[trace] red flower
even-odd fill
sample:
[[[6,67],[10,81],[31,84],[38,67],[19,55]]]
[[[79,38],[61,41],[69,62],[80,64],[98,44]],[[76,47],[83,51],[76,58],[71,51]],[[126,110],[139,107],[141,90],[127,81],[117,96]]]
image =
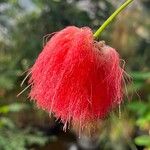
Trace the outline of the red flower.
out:
[[[94,41],[93,34],[90,28],[79,28],[72,26],[70,26],[58,32],[50,39],[37,59],[35,63],[31,69],[31,77],[29,82],[32,83],[32,89],[31,87],[30,97],[35,100],[38,106],[43,109],[50,113],[52,112],[56,117],[61,119],[63,123],[71,122],[74,124],[80,124],[80,128],[81,127],[85,128],[88,123],[94,122],[107,116],[110,111],[116,106],[121,103],[122,99],[122,86],[123,70],[120,66],[120,62],[119,55],[116,50],[108,46],[101,42]]]

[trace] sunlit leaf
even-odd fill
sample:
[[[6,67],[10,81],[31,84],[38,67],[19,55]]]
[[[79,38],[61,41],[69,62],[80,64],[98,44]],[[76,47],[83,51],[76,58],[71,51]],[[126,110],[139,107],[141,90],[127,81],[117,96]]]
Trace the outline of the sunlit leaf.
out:
[[[140,146],[146,146],[150,147],[150,136],[148,135],[144,135],[142,136],[136,137],[135,139],[135,143]]]

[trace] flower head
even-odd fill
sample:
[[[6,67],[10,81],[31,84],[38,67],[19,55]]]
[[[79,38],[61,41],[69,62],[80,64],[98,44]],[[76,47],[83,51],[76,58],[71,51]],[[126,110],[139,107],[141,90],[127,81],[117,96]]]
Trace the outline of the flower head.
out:
[[[76,124],[80,124],[80,128],[86,128],[87,125],[100,119],[104,118],[109,114],[112,109],[121,103],[122,99],[122,86],[123,70],[120,66],[120,60],[119,55],[116,50],[106,45],[102,42],[98,42],[94,41],[93,34],[90,28],[86,27],[82,28],[78,28],[74,26],[70,26],[56,33],[47,43],[43,50],[40,54],[35,63],[31,69],[31,76],[29,81],[32,85],[30,97],[36,102],[37,106],[45,110],[50,113],[53,113],[56,117],[61,119],[63,123],[71,122],[75,125]]]

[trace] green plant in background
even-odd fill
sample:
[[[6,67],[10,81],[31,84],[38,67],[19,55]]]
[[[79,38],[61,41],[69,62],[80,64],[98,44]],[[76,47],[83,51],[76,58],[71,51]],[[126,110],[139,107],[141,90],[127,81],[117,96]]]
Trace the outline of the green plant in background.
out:
[[[41,132],[37,130],[32,128],[33,127],[28,127],[24,129],[18,128],[14,121],[9,117],[9,114],[15,113],[19,113],[19,112],[29,108],[28,107],[28,106],[24,104],[18,103],[14,103],[12,104],[0,106],[0,149],[3,150],[24,150],[28,149],[34,145],[38,146],[42,146],[50,139]]]
[[[31,128],[31,130],[28,129],[24,130],[21,129],[20,131],[18,128],[14,127],[8,128],[8,127],[6,128],[2,127],[4,128],[0,128],[0,149],[3,150],[25,150],[31,148],[33,147],[31,146],[37,147],[45,145],[45,144],[48,140],[48,138],[47,137],[43,135],[44,134],[38,131],[34,131],[34,134]]]
[[[133,102],[130,104],[129,105],[129,110],[131,110],[135,116],[135,126],[139,127],[138,128],[138,132],[139,132],[137,136],[136,136],[134,140],[135,140],[135,143],[139,146],[143,146],[149,148],[150,148],[150,137],[149,133],[150,123],[150,100],[148,103],[144,102]]]
[[[150,129],[150,92],[149,94],[150,88],[150,82],[149,84],[150,77],[150,73],[146,73],[137,72],[133,73],[134,85],[133,85],[136,89],[134,90],[138,90],[139,93],[141,93],[141,98],[138,99],[140,100],[132,101],[132,102],[128,104],[128,108],[131,112],[134,118],[134,123],[137,128],[138,128],[137,133],[134,140],[137,145],[139,146],[143,146],[147,148],[148,149],[150,149],[150,137],[149,133]]]

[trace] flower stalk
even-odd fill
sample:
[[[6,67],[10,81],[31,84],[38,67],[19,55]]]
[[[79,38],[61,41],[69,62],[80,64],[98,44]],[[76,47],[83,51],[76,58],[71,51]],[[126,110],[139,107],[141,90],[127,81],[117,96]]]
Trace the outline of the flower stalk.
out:
[[[94,34],[94,37],[95,39],[100,37],[101,33],[113,20],[116,16],[130,4],[133,0],[126,0],[126,2],[125,2],[111,15],[100,27]]]

